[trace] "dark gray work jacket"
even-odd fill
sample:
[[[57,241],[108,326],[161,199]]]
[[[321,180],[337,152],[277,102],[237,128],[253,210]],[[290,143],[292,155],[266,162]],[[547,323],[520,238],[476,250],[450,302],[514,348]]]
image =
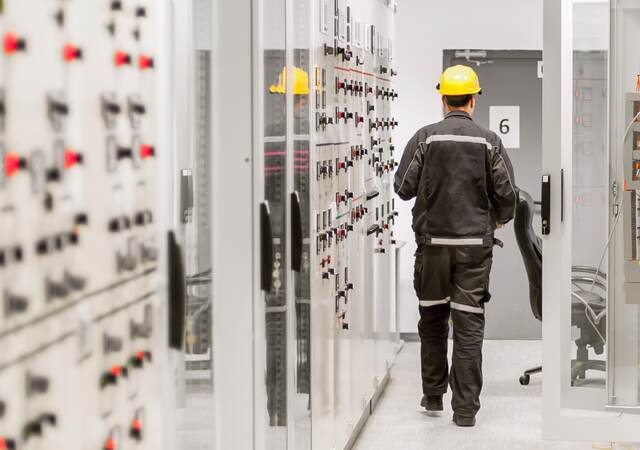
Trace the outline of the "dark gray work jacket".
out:
[[[497,224],[504,224],[514,218],[517,196],[512,165],[499,137],[494,133],[476,124],[466,112],[454,111],[447,114],[443,121],[421,128],[407,144],[395,177],[394,189],[402,200],[416,199],[413,211],[413,227],[418,243],[441,246],[494,246],[493,236]]]

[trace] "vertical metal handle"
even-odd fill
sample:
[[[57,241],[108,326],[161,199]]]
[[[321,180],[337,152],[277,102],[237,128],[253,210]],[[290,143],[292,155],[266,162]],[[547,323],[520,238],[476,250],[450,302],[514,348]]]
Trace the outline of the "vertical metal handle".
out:
[[[260,216],[261,262],[261,289],[267,292],[271,292],[271,285],[272,275],[274,268],[274,258],[273,235],[269,205],[267,201],[260,204]]]
[[[564,193],[565,195],[564,188],[564,169],[561,169],[561,199],[560,197],[561,205],[561,222],[564,222]]]
[[[178,350],[183,350],[185,314],[186,291],[185,270],[181,249],[177,241],[173,231],[169,231],[168,236],[168,256],[169,286],[168,290],[169,296],[169,347]]]
[[[302,212],[301,207],[299,193],[295,191],[291,193],[291,266],[293,271],[300,272],[302,268],[303,238]]]
[[[550,232],[550,227],[551,193],[551,182],[550,175],[546,174],[542,176],[541,189],[541,208],[542,230],[542,235],[548,235]]]

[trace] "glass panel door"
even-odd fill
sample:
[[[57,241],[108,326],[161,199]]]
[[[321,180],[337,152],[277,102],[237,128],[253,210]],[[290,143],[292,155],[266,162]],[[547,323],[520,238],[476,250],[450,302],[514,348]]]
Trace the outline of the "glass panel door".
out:
[[[640,20],[640,3],[636,1],[545,0],[543,192],[543,222],[548,225],[543,237],[544,355],[544,391],[543,434],[546,439],[603,442],[637,442],[640,425],[638,394],[639,352],[639,314],[635,292],[638,248],[635,198],[640,187],[634,180],[634,133],[636,126],[635,98],[639,98],[640,47],[637,43]]]
[[[293,65],[288,68],[293,74],[292,82],[293,106],[293,152],[292,165],[294,194],[291,198],[292,202],[292,263],[294,272],[295,334],[295,393],[293,419],[295,423],[294,446],[295,450],[311,450],[311,268],[310,187],[311,109],[309,104],[315,93],[311,63],[310,41],[311,37],[311,0],[297,0],[291,2],[293,21],[295,25],[292,29]],[[299,232],[299,239],[295,237]]]
[[[186,275],[185,346],[181,354],[175,355],[173,371],[176,382],[176,414],[177,444],[179,450],[213,450],[213,359],[212,338],[213,328],[212,287],[213,277],[212,262],[211,191],[212,181],[211,108],[210,104],[212,75],[211,56],[207,42],[197,42],[194,16],[205,13],[207,9],[197,11],[195,2],[178,2],[173,7],[174,59],[174,125],[175,141],[181,144],[174,148],[174,177],[177,195],[174,199],[173,218],[182,250]]]
[[[608,404],[610,409],[632,413],[640,413],[640,336],[640,246],[639,228],[640,158],[640,44],[640,2],[617,0],[612,2],[612,24],[611,43],[612,53],[611,146],[615,159],[614,172],[617,188],[614,198],[616,210],[611,222],[614,230],[615,249],[612,255],[610,267],[616,277],[612,279],[609,318],[609,393]]]
[[[260,62],[262,83],[259,87],[262,107],[262,122],[261,139],[263,152],[264,194],[269,211],[272,240],[272,273],[269,289],[264,296],[264,315],[263,319],[264,338],[258,334],[257,342],[266,344],[266,348],[257,350],[258,354],[256,377],[260,376],[261,360],[263,355],[266,396],[266,411],[258,411],[257,425],[265,424],[264,430],[257,430],[258,437],[263,435],[264,442],[259,442],[259,447],[268,450],[283,450],[287,448],[288,430],[288,384],[290,380],[288,374],[288,299],[290,286],[289,273],[288,219],[289,153],[287,140],[290,76],[287,66],[286,23],[286,0],[262,0],[260,11]],[[262,380],[257,379],[258,387]]]
[[[564,406],[602,409],[605,390],[606,324],[608,224],[609,160],[607,140],[608,120],[607,111],[608,23],[608,4],[604,2],[577,3],[572,7],[573,23],[572,42],[573,64],[572,70],[573,122],[571,153],[571,164],[564,165],[565,202],[571,205],[564,213],[571,226],[571,276],[570,293],[562,300],[570,303],[569,364],[564,388],[566,393]]]

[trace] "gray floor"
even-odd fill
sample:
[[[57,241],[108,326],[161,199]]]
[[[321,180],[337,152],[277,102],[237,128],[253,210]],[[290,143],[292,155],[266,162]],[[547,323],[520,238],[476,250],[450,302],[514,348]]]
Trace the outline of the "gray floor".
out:
[[[484,349],[484,367],[485,383],[482,398],[482,408],[478,416],[478,425],[471,429],[460,429],[451,422],[450,394],[445,397],[445,414],[438,418],[427,417],[419,406],[421,391],[419,379],[419,344],[408,343],[398,358],[397,365],[393,368],[391,380],[378,406],[369,420],[353,450],[479,450],[483,449],[492,450],[574,449],[611,448],[582,443],[546,442],[541,439],[541,376],[534,376],[529,387],[521,387],[518,382],[520,371],[541,361],[541,341],[486,341]]]

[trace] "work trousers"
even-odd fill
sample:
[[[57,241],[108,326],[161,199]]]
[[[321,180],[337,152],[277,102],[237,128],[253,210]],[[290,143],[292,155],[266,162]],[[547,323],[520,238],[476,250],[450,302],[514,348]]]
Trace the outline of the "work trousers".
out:
[[[482,350],[485,322],[484,309],[491,296],[488,291],[493,249],[481,247],[437,247],[420,244],[417,251],[414,278],[414,286],[420,302],[420,320],[418,326],[421,344],[422,383],[424,395],[443,395],[449,383],[452,390],[452,408],[459,417],[474,417],[480,408],[480,395],[483,383],[482,372]],[[450,317],[453,324],[453,352],[451,372],[449,375],[447,351]]]

